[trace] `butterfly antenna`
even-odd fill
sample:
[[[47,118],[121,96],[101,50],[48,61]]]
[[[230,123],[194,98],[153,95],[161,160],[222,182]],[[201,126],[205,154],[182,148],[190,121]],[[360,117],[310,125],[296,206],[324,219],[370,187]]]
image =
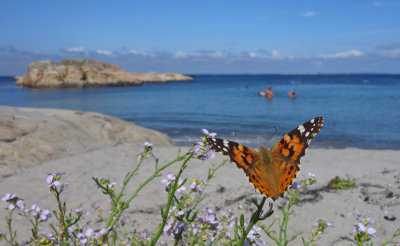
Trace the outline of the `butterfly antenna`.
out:
[[[273,131],[273,132],[268,138],[267,136],[267,141],[271,140],[276,134],[280,128],[281,127],[277,126],[275,127],[275,131]]]

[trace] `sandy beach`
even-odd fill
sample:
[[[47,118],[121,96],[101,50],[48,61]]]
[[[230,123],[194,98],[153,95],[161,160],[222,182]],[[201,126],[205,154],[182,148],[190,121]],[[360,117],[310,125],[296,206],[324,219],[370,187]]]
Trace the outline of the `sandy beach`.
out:
[[[349,245],[354,244],[349,234],[357,222],[357,213],[372,218],[377,237],[373,239],[374,244],[378,245],[387,240],[400,225],[400,150],[368,150],[352,148],[340,149],[320,149],[311,147],[303,159],[301,169],[297,181],[301,182],[308,178],[307,172],[316,173],[317,184],[310,186],[309,192],[299,195],[299,201],[289,222],[289,235],[300,234],[292,245],[301,245],[301,237],[307,238],[310,234],[312,226],[318,218],[324,218],[335,226],[328,229],[316,245]],[[44,180],[48,172],[67,172],[63,179],[70,184],[62,195],[70,209],[83,208],[91,213],[86,219],[87,226],[99,230],[104,224],[99,218],[95,209],[101,206],[106,212],[109,207],[108,200],[97,188],[91,177],[105,177],[116,183],[118,189],[127,171],[132,170],[137,164],[137,154],[143,151],[143,147],[138,143],[123,143],[113,146],[104,146],[68,156],[64,156],[35,165],[31,165],[9,173],[4,166],[0,181],[0,194],[14,193],[23,198],[27,209],[34,203],[42,208],[53,209],[57,206],[54,198],[50,195]],[[231,163],[226,163],[216,174],[207,187],[205,200],[200,205],[201,209],[211,208],[219,215],[223,209],[230,208],[238,215],[243,212],[248,220],[254,207],[251,201],[254,198],[260,200],[261,196],[248,181],[244,173]],[[163,172],[163,176],[156,179],[143,189],[127,211],[127,228],[129,232],[134,231],[154,233],[160,221],[160,207],[165,205],[167,196],[160,181],[169,172],[176,173],[180,164],[176,164]],[[198,160],[192,160],[183,174],[183,178],[188,178],[187,187],[194,177],[204,179],[212,163],[217,164],[223,160],[223,156],[217,153],[215,158],[202,163]],[[186,152],[189,148],[176,146],[162,147],[154,142],[154,154],[162,164],[175,158],[179,148]],[[131,192],[151,175],[154,169],[154,160],[146,160],[125,193]],[[350,190],[326,190],[325,185],[335,176],[348,177],[356,182],[357,188]],[[24,218],[16,216],[15,225],[19,242],[28,240],[30,234],[28,224]],[[287,198],[276,200],[274,207],[275,213],[262,223],[268,225],[276,218],[281,218],[280,208]],[[6,225],[3,219],[0,225],[0,232],[6,232]],[[6,210],[0,209],[0,218],[6,217]],[[264,233],[263,239],[270,246],[271,242]],[[6,203],[2,202],[2,207],[6,207]],[[164,238],[168,245],[172,243]]]

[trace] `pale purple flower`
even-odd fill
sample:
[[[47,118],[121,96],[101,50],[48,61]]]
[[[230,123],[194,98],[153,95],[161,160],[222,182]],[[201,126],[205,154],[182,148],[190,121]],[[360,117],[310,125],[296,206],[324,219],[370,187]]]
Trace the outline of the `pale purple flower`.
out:
[[[201,155],[201,151],[204,147],[204,145],[202,141],[196,141],[196,143],[193,148],[193,151],[196,156],[197,156]]]
[[[202,129],[203,134],[204,134],[213,138],[218,134],[215,133],[208,133],[210,132],[206,129]]]
[[[7,194],[2,197],[2,201],[6,201],[8,202],[10,200],[14,200],[12,199],[17,198],[16,194],[5,193]]]
[[[289,188],[290,189],[295,191],[300,189],[300,186],[299,185],[295,180]]]
[[[147,147],[152,147],[153,146],[152,143],[150,143],[146,141],[142,144]]]
[[[218,222],[216,215],[211,209],[207,209],[204,214],[202,218],[201,219],[202,221],[200,222],[208,224],[212,226],[218,226],[219,223]]]
[[[215,234],[217,234],[213,231],[208,231],[207,236],[207,242],[210,243],[214,242],[215,240]]]
[[[153,147],[152,143],[146,141],[142,144],[140,145],[144,146],[144,151],[136,155],[138,157],[138,161],[141,161],[143,159],[147,159],[153,157],[151,158],[156,159],[152,151]]]
[[[186,187],[182,185],[183,181],[184,180],[180,179],[178,181],[177,187],[179,188],[175,191],[178,192],[179,194],[179,192],[187,190],[186,189]]]
[[[177,211],[176,206],[172,207],[171,211],[173,211],[174,215],[174,216],[178,217],[184,214],[184,211],[178,210]]]
[[[2,197],[2,200],[8,202],[9,206],[8,204],[7,208],[5,208],[11,211],[15,209],[18,210],[23,210],[24,206],[23,201],[23,199],[18,197],[14,194],[7,193],[6,195]]]
[[[45,223],[50,217],[51,219],[52,215],[50,211],[46,209],[45,210],[39,209],[41,208],[36,205],[35,204],[31,206],[31,210],[26,210],[26,212],[28,212],[33,216],[39,218],[40,221],[44,221]]]
[[[202,188],[200,184],[198,184],[202,181],[195,182],[198,180],[195,181],[194,180],[190,186],[190,189],[195,192],[199,193],[201,196],[202,192]]]
[[[165,190],[164,188],[165,193],[166,191],[167,193],[170,186],[172,181],[173,182],[175,180],[175,176],[171,173],[168,173],[166,177],[166,179],[162,179],[161,181],[165,186]]]
[[[46,238],[47,239],[52,241],[52,243],[53,241],[55,245],[59,245],[59,243],[57,239],[52,233],[48,233],[43,231],[40,231],[39,234],[40,234]]]
[[[179,233],[183,230],[185,230],[186,227],[182,221],[177,221],[175,224],[174,228],[173,229],[174,234],[178,234]]]
[[[61,181],[60,180],[62,175],[65,175],[65,172],[61,173],[62,172],[58,172],[56,173],[48,173],[48,175],[45,180],[47,184],[50,189],[55,189],[58,187],[60,187],[60,192],[66,189],[68,185],[68,183],[61,183]]]
[[[265,244],[265,243],[262,238],[260,233],[262,229],[256,225],[254,225],[248,234],[245,241],[245,245],[254,245],[259,246],[257,245]],[[244,225],[246,228],[248,224],[246,223]],[[239,236],[241,236],[241,232],[239,230]]]
[[[182,221],[174,221],[176,220],[172,217],[168,219],[166,224],[163,229],[163,231],[168,235],[166,236],[171,236],[172,234],[176,234],[175,235],[181,232],[182,230],[186,230],[186,227]]]
[[[77,233],[76,235],[77,239],[79,239],[81,244],[86,244],[88,240],[87,236],[86,238],[85,235],[82,233]]]
[[[212,138],[216,136],[218,134],[214,133],[209,133],[208,130],[204,129],[202,129],[202,130],[205,135],[201,140],[195,142],[193,149],[194,157],[202,160],[202,162],[203,164],[205,160],[210,158],[214,158],[215,154],[209,147],[207,143],[207,139],[211,137]]]
[[[149,235],[145,232],[138,232],[137,231],[136,236],[145,241],[149,241],[151,239]]]
[[[37,216],[40,212],[41,211],[40,207],[36,206],[38,205],[33,204],[31,207],[31,210],[27,210],[24,212],[31,212],[29,213],[33,216]]]
[[[312,181],[315,180],[316,175],[314,173],[308,172],[309,179]]]
[[[51,219],[52,215],[48,209],[44,209],[46,210],[42,210],[40,216],[40,220],[46,222],[50,217]]]
[[[356,224],[354,226],[353,230],[353,234],[357,234],[359,232],[363,233],[367,233],[370,237],[375,237],[376,230],[372,227],[370,227],[368,226],[373,224],[373,223],[371,218],[362,216],[361,214],[358,214],[358,218],[359,222]]]
[[[221,219],[223,223],[228,225],[231,229],[234,225],[235,218],[234,216],[234,212],[230,209],[229,208],[223,211],[222,212],[222,219]]]

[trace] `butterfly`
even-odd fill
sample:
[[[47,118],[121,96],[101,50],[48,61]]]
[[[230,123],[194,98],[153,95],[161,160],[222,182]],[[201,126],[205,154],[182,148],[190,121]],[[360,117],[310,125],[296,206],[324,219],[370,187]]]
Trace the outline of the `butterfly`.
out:
[[[223,139],[210,137],[206,139],[211,150],[218,152],[222,152],[222,154],[228,156],[239,168],[243,169],[249,180],[260,193],[274,200],[283,195],[293,182],[300,169],[300,159],[305,155],[305,151],[313,138],[322,128],[324,121],[324,117],[318,117],[302,124],[288,133],[269,150],[266,146],[260,146],[258,152],[241,144],[231,141]]]

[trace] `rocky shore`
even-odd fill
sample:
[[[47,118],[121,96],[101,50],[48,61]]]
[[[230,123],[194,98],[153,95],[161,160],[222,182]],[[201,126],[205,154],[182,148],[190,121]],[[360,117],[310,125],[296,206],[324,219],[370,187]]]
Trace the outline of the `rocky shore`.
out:
[[[122,68],[118,66],[91,59],[66,59],[56,63],[49,61],[38,61],[30,63],[27,71],[24,76],[14,76],[17,80],[16,85],[21,87],[36,88],[81,88],[92,87],[115,86],[131,86],[140,85],[146,83],[162,83],[172,81],[189,81],[194,79],[185,75],[173,73],[157,74],[159,73],[135,73],[127,72]]]
[[[133,143],[138,144],[147,141],[151,142],[156,146],[174,146],[173,141],[169,137],[162,133],[150,129],[144,128],[123,120],[113,117],[101,114],[88,112],[65,110],[51,109],[23,108],[0,106],[0,173],[4,174],[17,172],[28,167],[35,166],[48,161],[60,158],[88,152],[110,146],[115,146],[126,143]]]

